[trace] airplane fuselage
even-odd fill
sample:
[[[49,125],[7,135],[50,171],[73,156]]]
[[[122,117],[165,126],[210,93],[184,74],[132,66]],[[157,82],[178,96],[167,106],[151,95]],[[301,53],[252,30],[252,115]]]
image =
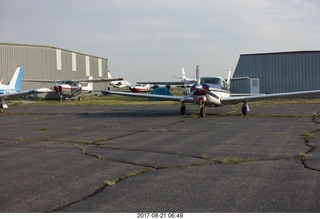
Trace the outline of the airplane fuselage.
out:
[[[193,97],[195,104],[200,104],[200,105],[204,104],[209,107],[214,106],[212,107],[222,106],[222,104],[220,100],[222,97],[229,97],[231,96],[231,92],[228,88],[227,82],[222,78],[218,77],[205,77],[200,79],[200,85],[198,84],[192,86],[191,89],[191,93],[193,90]]]
[[[71,97],[75,97],[81,94],[89,93],[93,90],[89,89],[89,86],[83,86],[79,83],[74,82],[70,81],[65,81],[64,83],[54,86],[54,90],[59,94],[60,98],[60,99],[65,98]]]

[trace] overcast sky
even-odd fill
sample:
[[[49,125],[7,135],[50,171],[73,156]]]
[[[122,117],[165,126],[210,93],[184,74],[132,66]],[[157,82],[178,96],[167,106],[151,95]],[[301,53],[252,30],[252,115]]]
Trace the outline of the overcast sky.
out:
[[[226,77],[228,68],[235,69],[240,54],[267,52],[306,50],[320,50],[320,0],[314,0],[53,0],[0,0],[0,42],[7,43],[36,44],[60,47],[78,52],[109,58],[109,69],[114,77],[123,77],[132,82],[150,80],[176,80],[171,76],[181,76],[181,67],[184,67],[189,77],[195,77],[195,65],[200,65],[200,75],[209,76],[217,75]]]

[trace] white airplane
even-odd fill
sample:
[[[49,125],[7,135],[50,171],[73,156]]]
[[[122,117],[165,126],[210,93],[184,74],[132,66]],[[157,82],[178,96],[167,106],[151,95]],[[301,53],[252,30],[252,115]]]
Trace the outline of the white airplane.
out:
[[[185,103],[191,103],[198,104],[200,109],[200,113],[201,117],[206,117],[206,107],[218,107],[226,105],[232,105],[240,103],[243,103],[242,108],[242,114],[246,115],[248,111],[250,111],[248,103],[250,101],[256,101],[268,99],[272,99],[284,97],[293,97],[306,96],[314,94],[320,94],[320,90],[301,91],[295,92],[278,93],[274,94],[256,95],[232,95],[230,91],[231,79],[230,70],[227,81],[220,77],[204,77],[200,78],[199,73],[199,66],[196,67],[196,83],[191,87],[191,91],[188,95],[182,96],[175,96],[152,94],[140,94],[121,92],[107,91],[103,91],[103,93],[128,96],[135,97],[150,98],[160,100],[168,100],[181,102],[180,114],[183,115],[186,113],[186,108]]]
[[[129,89],[131,91],[134,93],[137,93],[149,91],[151,88],[150,84],[137,84],[134,86],[130,86]]]
[[[114,80],[110,82],[111,85],[116,88],[124,88],[132,86],[130,85],[132,84],[127,81],[122,79],[116,79],[118,80]],[[112,77],[109,71],[108,72],[108,78],[111,79],[112,79]]]
[[[118,80],[122,80],[122,78],[113,79],[105,78],[101,78],[93,79],[91,75],[89,79],[85,79],[63,80],[41,80],[25,79],[22,81],[31,82],[51,83],[55,83],[55,85],[52,89],[58,94],[58,97],[59,101],[76,98],[80,101],[82,96],[87,93],[92,93],[93,91],[93,83],[100,82],[109,82]],[[84,83],[88,83],[85,86]]]
[[[171,86],[183,87],[182,88],[182,90],[184,94],[186,94],[190,93],[190,89],[194,84],[196,81],[196,79],[192,79],[187,77],[185,71],[183,67],[182,70],[182,76],[180,77],[175,77],[181,79],[180,81],[176,81],[158,82],[136,82],[139,84],[152,84],[155,86],[151,87],[154,89],[158,87],[160,85],[165,85],[169,90]]]
[[[0,98],[1,102],[0,107],[0,112],[3,113],[8,107],[8,106],[5,100],[8,99],[13,99],[30,95],[41,93],[47,93],[51,91],[53,91],[52,90],[45,88],[41,88],[33,90],[30,90],[20,91],[21,79],[23,71],[22,69],[23,68],[18,66],[13,76],[8,85],[2,84],[3,79],[2,81],[1,79],[0,86]]]

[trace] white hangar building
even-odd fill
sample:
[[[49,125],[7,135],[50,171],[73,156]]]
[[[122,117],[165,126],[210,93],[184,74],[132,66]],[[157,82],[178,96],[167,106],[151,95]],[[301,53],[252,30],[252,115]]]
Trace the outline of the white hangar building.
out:
[[[256,54],[242,54],[239,59],[233,77],[248,77],[251,79],[245,80],[236,80],[232,82],[231,87],[232,92],[237,93],[259,93],[268,94],[273,93],[288,92],[312,90],[316,90],[320,89],[320,51],[295,51],[291,52],[260,53]]]
[[[59,48],[51,46],[15,44],[0,43],[0,80],[3,79],[3,83],[8,83],[10,80],[17,66],[21,66],[23,69],[23,74],[22,79],[54,79],[58,80],[83,79],[87,79],[90,75],[94,78],[102,77],[107,79],[108,75],[108,59]],[[39,88],[42,83],[21,82],[21,90]],[[106,85],[105,83],[94,83],[94,89],[105,89]],[[50,84],[46,84],[42,87],[50,87]]]

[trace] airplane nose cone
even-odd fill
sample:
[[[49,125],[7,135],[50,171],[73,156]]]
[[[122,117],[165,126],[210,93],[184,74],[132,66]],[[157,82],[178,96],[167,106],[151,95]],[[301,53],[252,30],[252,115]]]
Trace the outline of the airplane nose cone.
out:
[[[203,86],[199,84],[200,85],[197,85],[195,86],[196,90],[202,90],[203,88]]]

